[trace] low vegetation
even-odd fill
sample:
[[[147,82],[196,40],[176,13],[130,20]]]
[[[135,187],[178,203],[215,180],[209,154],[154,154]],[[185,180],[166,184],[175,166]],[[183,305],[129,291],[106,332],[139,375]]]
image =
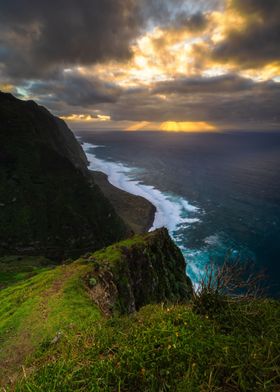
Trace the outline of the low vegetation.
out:
[[[247,304],[241,304],[227,308],[227,317],[215,317],[215,321],[206,316],[197,315],[193,310],[191,305],[172,306],[150,305],[143,308],[138,313],[131,316],[99,321],[90,327],[82,328],[75,334],[71,331],[64,332],[60,341],[53,345],[49,340],[41,345],[27,367],[22,379],[16,386],[16,391],[158,391],[277,391],[280,383],[280,359],[279,326],[280,308],[278,303],[271,301],[253,301]],[[28,366],[32,366],[31,374],[25,376]]]
[[[169,255],[176,255],[176,248],[166,249],[170,245],[163,230],[158,233],[135,237],[93,254],[89,254],[73,263],[49,269],[0,291],[0,375],[3,391],[32,392],[72,392],[119,391],[128,392],[141,391],[145,392],[174,391],[190,392],[279,391],[280,379],[280,301],[257,297],[247,290],[241,298],[225,292],[223,283],[231,273],[230,285],[236,277],[232,270],[225,268],[212,275],[211,284],[205,283],[201,290],[183,303],[174,297],[177,292],[166,292],[169,296],[160,301],[146,297],[147,301],[160,302],[139,307],[138,311],[130,313],[130,308],[111,307],[110,312],[105,312],[91,292],[102,280],[99,275],[104,276],[104,266],[120,281],[119,266],[130,261],[148,263],[147,255]],[[123,282],[117,289],[118,295],[122,295]],[[155,259],[152,264],[154,269],[160,262]],[[134,280],[130,277],[126,284],[132,285]],[[164,271],[159,268],[158,273],[164,276]],[[158,279],[154,270],[152,277]],[[123,280],[130,275],[123,274]],[[246,281],[252,285],[253,279]],[[216,276],[220,277],[217,285]]]
[[[10,285],[27,279],[32,277],[45,270],[55,267],[56,263],[50,260],[43,257],[21,256],[4,256],[0,258],[0,290]]]

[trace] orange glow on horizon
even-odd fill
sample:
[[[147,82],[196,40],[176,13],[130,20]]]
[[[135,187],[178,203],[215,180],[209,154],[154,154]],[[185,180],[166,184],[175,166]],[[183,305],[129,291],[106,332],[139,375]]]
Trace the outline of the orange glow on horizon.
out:
[[[215,126],[206,122],[184,122],[166,121],[168,122],[163,122],[160,126],[160,130],[164,131],[179,132],[199,132],[212,131],[216,131],[217,129]]]
[[[137,122],[125,128],[125,131],[146,131],[153,130],[157,131],[180,132],[200,132],[217,131],[218,129],[216,126],[207,122],[186,122],[168,121],[160,123],[158,122],[152,122],[143,121]]]
[[[11,93],[13,90],[13,85],[8,83],[3,83],[5,84],[0,84],[0,91],[7,93]]]

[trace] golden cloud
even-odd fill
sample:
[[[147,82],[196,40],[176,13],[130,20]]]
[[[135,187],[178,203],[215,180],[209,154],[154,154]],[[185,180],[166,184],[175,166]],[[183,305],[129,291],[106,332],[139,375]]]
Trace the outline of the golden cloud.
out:
[[[110,116],[104,115],[95,115],[93,116],[89,114],[69,114],[71,115],[61,116],[60,118],[65,121],[74,122],[82,122],[102,122],[109,121],[111,120]]]

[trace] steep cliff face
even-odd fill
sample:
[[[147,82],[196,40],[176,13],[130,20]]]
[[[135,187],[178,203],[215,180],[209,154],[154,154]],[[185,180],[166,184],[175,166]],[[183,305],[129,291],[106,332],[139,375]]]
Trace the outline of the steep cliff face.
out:
[[[177,303],[183,302],[190,298],[192,291],[192,285],[190,280],[186,275],[186,263],[180,251],[171,239],[167,230],[163,228],[142,236],[137,236],[133,238],[111,246],[104,250],[87,256],[86,260],[93,265],[92,271],[87,274],[85,280],[92,298],[103,311],[106,315],[115,311],[122,313],[132,313],[147,304],[165,302]]]
[[[22,101],[7,93],[0,93],[1,133],[5,133],[9,135],[13,143],[15,142],[14,137],[19,141],[28,139],[29,143],[44,143],[61,156],[68,159],[74,166],[84,172],[87,172],[87,160],[82,148],[64,121],[54,116],[45,108],[36,104],[34,101]]]
[[[53,116],[44,108],[31,101],[25,102],[17,99],[9,94],[0,93],[0,254],[18,253],[39,254],[55,257],[61,257],[79,255],[87,249],[93,250],[98,249],[125,237],[127,229],[123,222],[117,215],[111,205],[88,175],[86,158],[81,147],[71,132],[63,121]]]

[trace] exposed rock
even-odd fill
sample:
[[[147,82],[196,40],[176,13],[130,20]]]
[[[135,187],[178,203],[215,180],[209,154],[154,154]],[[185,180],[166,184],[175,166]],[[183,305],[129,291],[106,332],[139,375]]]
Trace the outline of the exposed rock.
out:
[[[51,341],[50,344],[54,345],[54,344],[58,343],[61,339],[63,335],[63,334],[60,330]]]
[[[184,302],[189,299],[192,293],[192,284],[186,273],[186,264],[183,256],[179,249],[174,243],[170,237],[166,229],[160,229],[142,236],[137,236],[131,239],[109,247],[103,251],[97,252],[91,256],[87,255],[86,260],[93,264],[93,271],[86,276],[85,279],[91,297],[104,313],[108,315],[115,311],[122,313],[132,313],[147,304],[165,302],[177,303]],[[94,278],[97,283],[92,287],[90,281]]]

